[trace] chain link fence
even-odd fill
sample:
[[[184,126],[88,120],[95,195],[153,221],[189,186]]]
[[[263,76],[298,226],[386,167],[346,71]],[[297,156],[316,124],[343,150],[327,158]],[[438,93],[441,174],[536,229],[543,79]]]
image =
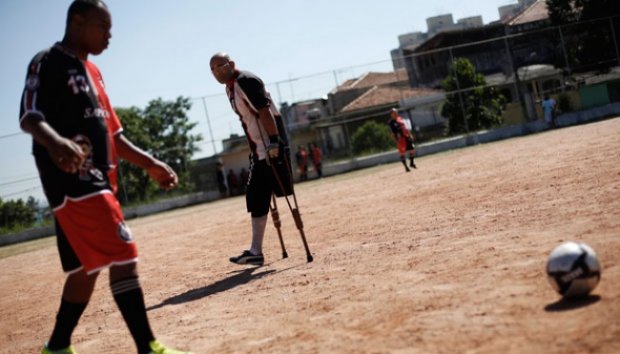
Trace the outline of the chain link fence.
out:
[[[403,48],[403,57],[359,65],[273,82],[265,78],[267,87],[284,116],[294,154],[296,146],[316,143],[324,153],[323,165],[343,160],[362,158],[351,149],[352,136],[365,122],[372,121],[385,125],[392,107],[399,109],[419,143],[445,138],[446,118],[440,114],[447,95],[459,95],[464,112],[468,95],[482,88],[493,88],[507,99],[502,115],[503,125],[514,125],[543,119],[542,100],[547,94],[556,100],[560,114],[591,109],[620,102],[620,54],[617,35],[620,28],[620,17],[611,17],[561,26],[528,28],[526,23],[520,26],[490,25],[465,30],[440,33],[416,48]],[[245,141],[240,123],[223,92],[219,94],[192,98],[192,107],[188,113],[191,120],[198,123],[194,132],[203,136],[196,162],[198,189],[215,189],[215,159],[228,159],[227,166],[237,174],[242,167],[247,167],[247,152],[241,151]],[[458,58],[467,58],[478,73],[485,75],[485,85],[472,87],[466,86],[448,93],[441,90],[443,80],[451,73],[452,64]],[[25,198],[29,195],[42,196],[37,176],[14,174],[0,181],[0,195],[2,199]],[[21,133],[0,135],[0,150],[9,151],[17,139],[30,139]],[[15,160],[32,159],[28,152],[14,155]],[[402,68],[394,69],[393,59],[405,64]]]

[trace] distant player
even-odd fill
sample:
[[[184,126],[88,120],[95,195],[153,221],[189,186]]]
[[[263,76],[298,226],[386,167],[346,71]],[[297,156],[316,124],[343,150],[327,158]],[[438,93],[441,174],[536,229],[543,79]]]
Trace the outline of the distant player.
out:
[[[409,167],[417,168],[414,162],[415,149],[414,148],[413,139],[403,119],[399,115],[397,110],[393,108],[390,112],[390,117],[388,124],[395,142],[402,162],[407,172],[411,172],[406,162],[405,156],[407,151],[409,154]]]
[[[134,340],[139,354],[180,354],[181,352],[167,348],[155,339],[148,321],[143,294],[137,271],[138,251],[115,195],[117,189],[116,172],[120,157],[144,169],[164,189],[174,188],[178,181],[176,174],[168,165],[154,158],[132,144],[122,133],[122,127],[108,99],[100,71],[88,58],[89,54],[98,55],[107,48],[111,34],[111,16],[105,3],[99,0],[74,0],[69,8],[64,39],[38,54],[30,62],[21,104],[20,127],[33,136],[33,153],[45,194],[55,217],[58,248],[63,269],[67,275],[55,324],[51,337],[41,350],[41,354],[66,354],[77,353],[71,343],[71,336],[90,300],[100,271],[109,267],[109,284],[113,297]],[[95,351],[102,353],[110,352],[103,346]]]

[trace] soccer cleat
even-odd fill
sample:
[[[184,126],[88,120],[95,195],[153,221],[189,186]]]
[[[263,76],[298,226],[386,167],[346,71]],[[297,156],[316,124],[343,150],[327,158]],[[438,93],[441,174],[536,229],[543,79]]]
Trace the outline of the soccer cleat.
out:
[[[410,165],[410,167],[414,167],[412,168],[417,169],[417,167],[414,162],[411,162]]]
[[[168,348],[158,341],[154,340],[149,343],[150,349],[151,347],[151,352],[148,354],[192,354],[192,353]]]
[[[47,344],[42,348],[41,353],[42,354],[77,354],[77,353],[73,347],[74,346],[70,346],[66,348],[54,351],[47,348]]]
[[[232,263],[239,264],[246,264],[262,266],[264,263],[264,257],[262,254],[256,255],[252,254],[249,250],[245,250],[241,255],[234,257],[230,257],[229,259]]]

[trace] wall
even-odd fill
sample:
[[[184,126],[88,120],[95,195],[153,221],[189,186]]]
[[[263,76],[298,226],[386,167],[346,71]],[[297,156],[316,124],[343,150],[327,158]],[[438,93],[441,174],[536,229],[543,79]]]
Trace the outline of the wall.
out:
[[[459,136],[417,145],[416,152],[418,157],[477,144],[490,142],[544,131],[550,129],[541,119],[531,122],[507,126],[492,130],[477,132],[467,136]],[[126,217],[131,218],[149,215],[165,211],[211,201],[218,199],[220,194],[216,191],[209,191],[170,199],[157,202],[153,204],[141,206],[124,210]],[[395,151],[390,151],[382,153],[334,163],[324,164],[323,169],[324,176],[334,175],[362,168],[372,167],[381,164],[396,162],[400,159]],[[562,127],[585,123],[602,119],[606,117],[620,116],[620,103],[613,103],[602,106],[585,110],[563,114],[557,118],[557,126]],[[16,243],[54,235],[53,227],[46,228],[29,230],[20,233],[0,236],[0,246]]]

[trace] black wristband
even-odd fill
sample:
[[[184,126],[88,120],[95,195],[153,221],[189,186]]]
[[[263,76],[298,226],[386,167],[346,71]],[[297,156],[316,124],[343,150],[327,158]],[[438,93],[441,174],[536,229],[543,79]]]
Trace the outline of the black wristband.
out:
[[[270,134],[269,139],[270,144],[278,144],[279,142],[279,136],[277,135],[271,135]]]

